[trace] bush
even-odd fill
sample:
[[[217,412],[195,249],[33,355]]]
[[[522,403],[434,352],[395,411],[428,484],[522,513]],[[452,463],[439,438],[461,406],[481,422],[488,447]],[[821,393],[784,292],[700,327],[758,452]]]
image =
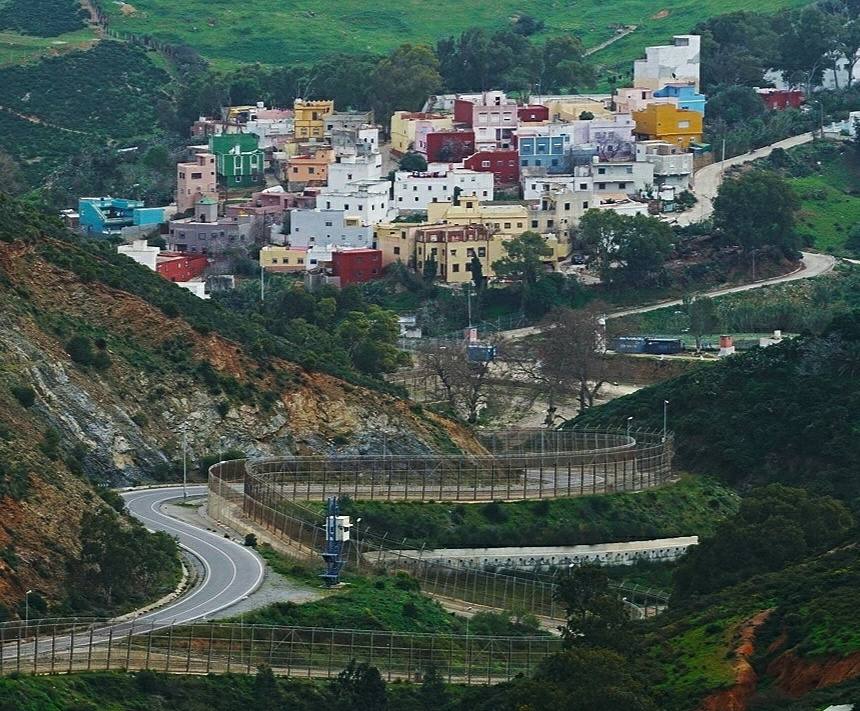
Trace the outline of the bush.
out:
[[[93,359],[92,342],[86,336],[76,335],[71,338],[65,345],[65,349],[67,353],[75,363],[86,366],[92,365]]]
[[[244,540],[244,545],[248,547],[257,547],[258,541],[256,535],[252,533],[246,533]]]
[[[29,408],[35,403],[35,392],[32,387],[25,385],[17,385],[10,388],[13,395],[22,407]]]

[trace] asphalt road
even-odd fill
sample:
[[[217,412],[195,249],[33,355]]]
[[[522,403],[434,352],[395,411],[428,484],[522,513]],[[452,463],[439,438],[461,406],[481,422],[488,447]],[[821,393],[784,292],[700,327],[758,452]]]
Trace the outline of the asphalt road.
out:
[[[220,535],[168,516],[160,511],[165,502],[182,498],[182,490],[176,487],[127,491],[122,494],[131,513],[152,531],[162,531],[177,538],[181,547],[199,560],[205,571],[202,582],[184,595],[152,612],[142,614],[126,621],[103,625],[94,630],[91,637],[54,636],[49,643],[53,651],[65,651],[73,647],[76,653],[92,645],[101,644],[133,634],[146,632],[176,623],[186,623],[207,618],[246,599],[262,582],[264,575],[264,563],[254,551]],[[4,660],[32,656],[35,650],[35,643],[29,639],[20,643],[9,643],[0,648],[0,653]],[[201,496],[207,494],[207,486],[188,486],[188,496]],[[42,640],[42,650],[48,642],[47,638]]]
[[[222,536],[161,513],[161,506],[167,501],[182,498],[181,488],[167,488],[130,491],[123,494],[129,511],[150,530],[165,532],[178,539],[180,546],[199,560],[205,571],[203,582],[188,594],[157,610],[140,616],[136,620],[164,622],[187,622],[210,616],[243,600],[261,584],[264,576],[264,563],[254,551]],[[188,487],[188,496],[206,496],[207,486]]]

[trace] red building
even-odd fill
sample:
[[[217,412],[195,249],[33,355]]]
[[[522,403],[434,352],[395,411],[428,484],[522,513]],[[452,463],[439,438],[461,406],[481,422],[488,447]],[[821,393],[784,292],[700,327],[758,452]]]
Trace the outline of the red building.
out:
[[[428,133],[426,137],[426,149],[428,162],[458,162],[475,152],[474,131],[444,131]]]
[[[518,108],[518,117],[520,122],[545,122],[549,121],[549,107],[542,105],[529,105],[527,106],[522,106]]]
[[[350,284],[366,282],[378,278],[382,275],[382,251],[378,249],[351,249],[347,250],[337,250],[332,253],[332,271],[334,275],[340,278],[340,286],[344,287]]]
[[[496,185],[511,185],[517,183],[519,179],[519,155],[517,149],[482,151],[475,153],[463,161],[465,168],[481,172],[493,172]]]
[[[156,269],[158,274],[173,282],[186,282],[202,274],[208,265],[208,259],[203,255],[174,252],[162,252],[157,256]]]
[[[802,105],[804,98],[803,92],[799,90],[783,90],[772,88],[757,88],[756,91],[762,99],[768,109],[773,110],[781,110],[789,108],[798,108]]]

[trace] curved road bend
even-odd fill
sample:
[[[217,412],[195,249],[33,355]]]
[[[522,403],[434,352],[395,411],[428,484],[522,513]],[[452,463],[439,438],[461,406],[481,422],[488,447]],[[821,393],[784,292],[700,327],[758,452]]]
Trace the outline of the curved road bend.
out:
[[[181,491],[175,487],[129,491],[122,494],[130,513],[152,531],[162,531],[178,539],[181,548],[199,560],[205,571],[201,584],[164,606],[126,621],[105,625],[94,632],[93,643],[102,643],[131,634],[138,628],[144,631],[176,623],[186,623],[208,617],[230,607],[254,592],[263,580],[265,570],[263,562],[253,550],[220,535],[170,517],[161,511],[162,504],[181,497]],[[0,650],[4,659],[13,659],[17,654],[33,656],[34,647],[33,642],[20,644],[20,653],[16,643],[10,643]],[[65,651],[73,644],[70,636],[56,637],[52,643],[55,650]],[[207,494],[207,486],[188,486],[189,497]],[[75,651],[89,647],[89,638],[73,640]]]

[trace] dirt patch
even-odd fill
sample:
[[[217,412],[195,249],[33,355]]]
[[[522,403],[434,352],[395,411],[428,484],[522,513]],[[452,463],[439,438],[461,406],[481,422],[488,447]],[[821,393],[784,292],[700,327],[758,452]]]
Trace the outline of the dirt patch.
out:
[[[120,7],[120,12],[126,17],[135,15],[137,11],[133,5],[126,3],[122,3]]]
[[[670,11],[667,9],[662,9],[653,15],[649,19],[658,20],[664,19],[670,15]]]
[[[845,657],[834,657],[812,660],[801,657],[789,651],[770,663],[767,668],[767,675],[775,677],[776,685],[790,697],[799,697],[813,690],[842,683],[860,676],[860,651]]]
[[[731,687],[708,696],[699,707],[699,711],[745,711],[749,701],[756,690],[758,677],[749,660],[755,652],[755,639],[757,631],[774,610],[768,609],[758,613],[741,624],[738,630],[738,643],[734,651],[735,659],[734,665],[735,677],[735,684]]]

